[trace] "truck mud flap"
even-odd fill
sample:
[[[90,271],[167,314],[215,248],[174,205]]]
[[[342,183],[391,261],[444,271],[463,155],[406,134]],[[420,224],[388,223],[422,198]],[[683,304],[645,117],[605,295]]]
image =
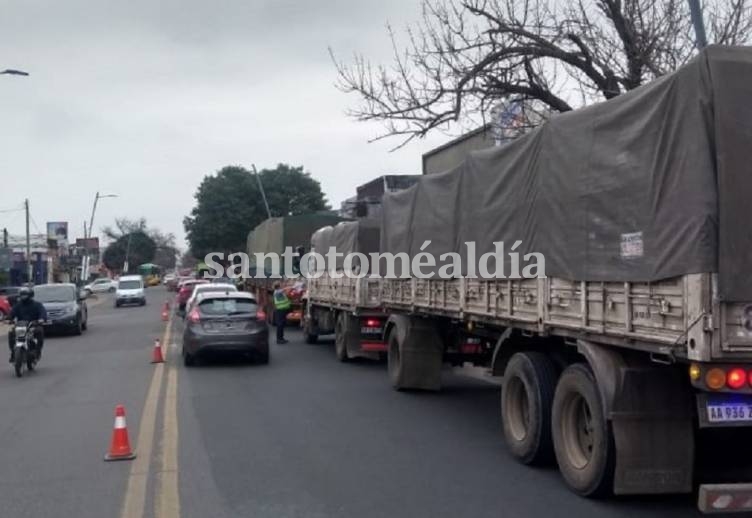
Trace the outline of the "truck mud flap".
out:
[[[606,413],[610,420],[615,443],[616,459],[613,490],[616,495],[639,494],[687,493],[692,491],[695,445],[693,419],[693,398],[687,383],[682,382],[680,369],[653,365],[644,360],[628,362],[619,352],[589,342],[579,341],[578,348],[588,360],[593,370],[603,398]]]
[[[400,362],[398,389],[407,389],[437,391],[441,389],[441,371],[443,363],[443,342],[434,323],[418,318],[403,318],[398,324],[394,331],[399,347]]]

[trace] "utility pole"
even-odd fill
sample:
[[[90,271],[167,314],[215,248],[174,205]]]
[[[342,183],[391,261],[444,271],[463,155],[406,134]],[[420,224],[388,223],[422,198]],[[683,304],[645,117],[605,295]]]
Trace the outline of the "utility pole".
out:
[[[90,259],[89,254],[88,240],[93,232],[93,224],[96,210],[99,198],[110,198],[117,197],[117,195],[113,194],[100,195],[99,191],[97,191],[95,196],[88,228],[88,234],[87,234],[85,221],[84,224],[84,237],[87,241],[84,249],[84,254],[82,258],[81,273],[81,281],[85,282],[88,280]]]
[[[130,246],[131,242],[132,232],[128,234],[128,239],[127,243],[125,256],[123,270],[123,274],[127,276],[129,264],[128,261]]]
[[[268,218],[272,217],[263,186],[259,175],[256,168],[255,164],[252,164],[252,168],[258,184],[263,200],[267,214]]]
[[[694,28],[696,36],[696,46],[701,50],[705,48],[708,44],[706,34],[702,10],[700,4],[699,0],[688,0],[691,13],[691,18]]]
[[[30,223],[29,200],[25,198],[25,218],[26,240],[26,255],[27,271],[28,283],[31,284],[33,280],[33,269],[31,259],[30,232]]]

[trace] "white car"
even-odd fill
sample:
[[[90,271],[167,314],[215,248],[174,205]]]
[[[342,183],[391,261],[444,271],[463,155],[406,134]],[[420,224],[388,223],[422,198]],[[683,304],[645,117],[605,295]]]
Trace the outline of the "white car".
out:
[[[233,285],[229,284],[213,284],[199,284],[194,287],[192,294],[188,300],[185,307],[185,314],[187,314],[191,309],[198,296],[204,294],[212,292],[216,293],[219,292],[238,292],[237,288]]]
[[[172,273],[168,273],[163,277],[162,284],[165,285],[169,282],[174,280],[175,278],[176,280],[176,274]]]
[[[143,278],[139,275],[128,275],[119,277],[115,298],[115,308],[125,304],[137,304],[143,306],[146,304],[144,289],[144,283]]]
[[[107,278],[100,278],[84,286],[84,290],[89,294],[96,293],[110,292],[111,293],[115,292],[117,287],[117,282],[111,279]]]

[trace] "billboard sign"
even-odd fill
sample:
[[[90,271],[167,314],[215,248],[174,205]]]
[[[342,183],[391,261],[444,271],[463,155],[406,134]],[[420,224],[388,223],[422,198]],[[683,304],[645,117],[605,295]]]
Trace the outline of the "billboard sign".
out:
[[[47,239],[55,241],[67,241],[68,237],[68,222],[47,222]]]
[[[13,258],[13,253],[11,248],[0,247],[0,271],[5,271],[9,270],[12,266]]]
[[[94,237],[90,238],[76,238],[76,248],[82,248],[89,251],[97,251],[99,248],[99,237]]]

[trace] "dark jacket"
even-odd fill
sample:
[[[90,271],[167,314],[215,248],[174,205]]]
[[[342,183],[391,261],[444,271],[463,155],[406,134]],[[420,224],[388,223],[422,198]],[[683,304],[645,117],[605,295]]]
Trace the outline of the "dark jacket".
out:
[[[33,300],[21,301],[19,300],[13,307],[9,316],[11,320],[16,319],[20,321],[26,321],[47,320],[47,314],[46,310],[42,304]]]

